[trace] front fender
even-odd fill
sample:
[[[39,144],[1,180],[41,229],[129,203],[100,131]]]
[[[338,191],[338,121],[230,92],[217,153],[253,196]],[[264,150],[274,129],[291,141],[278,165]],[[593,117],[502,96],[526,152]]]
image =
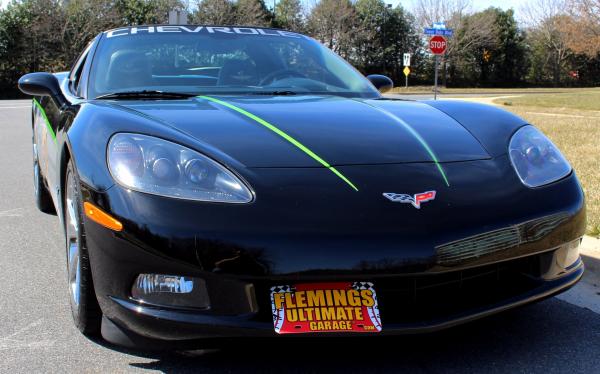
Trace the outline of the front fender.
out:
[[[528,123],[525,120],[509,112],[494,106],[463,101],[447,100],[439,100],[435,101],[426,101],[425,103],[443,112],[453,118],[469,131],[472,135],[476,137],[489,154],[494,158],[507,153],[510,138],[517,129]]]
[[[66,168],[66,163],[69,158],[66,153],[68,151],[71,159],[76,166],[81,182],[85,184],[92,189],[100,192],[108,189],[114,185],[114,183],[107,168],[105,155],[107,142],[114,131],[111,129],[110,122],[116,120],[107,113],[103,113],[90,104],[82,104],[81,109],[72,124],[67,133],[67,140],[63,157],[63,168]]]

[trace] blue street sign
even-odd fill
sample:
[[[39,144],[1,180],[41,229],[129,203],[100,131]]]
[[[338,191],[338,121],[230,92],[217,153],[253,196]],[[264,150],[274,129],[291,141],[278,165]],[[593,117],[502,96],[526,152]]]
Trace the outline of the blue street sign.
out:
[[[429,28],[425,28],[423,32],[427,35],[433,35],[452,36],[453,34],[453,30],[451,29],[443,29]]]

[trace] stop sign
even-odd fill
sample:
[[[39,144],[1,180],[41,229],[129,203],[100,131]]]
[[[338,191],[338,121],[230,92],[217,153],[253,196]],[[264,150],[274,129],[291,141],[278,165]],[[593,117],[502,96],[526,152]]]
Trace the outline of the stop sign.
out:
[[[446,40],[443,36],[435,35],[430,39],[429,44],[430,49],[433,54],[439,55],[444,54],[445,50],[446,52],[447,44]]]

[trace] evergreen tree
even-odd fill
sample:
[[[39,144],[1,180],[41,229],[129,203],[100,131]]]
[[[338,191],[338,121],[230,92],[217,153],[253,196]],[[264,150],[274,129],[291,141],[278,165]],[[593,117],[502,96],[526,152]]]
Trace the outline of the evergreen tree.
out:
[[[486,78],[485,82],[490,85],[499,86],[513,86],[522,83],[525,77],[529,67],[529,61],[527,57],[527,49],[524,33],[520,30],[514,17],[514,11],[511,9],[504,11],[497,8],[491,8],[485,11],[494,14],[496,36],[496,43],[493,49],[480,49],[478,58],[482,66],[486,67],[489,75]]]
[[[383,0],[358,0],[355,5],[359,26],[353,37],[355,47],[352,61],[356,66],[367,74],[374,73],[387,74],[396,81],[402,81],[403,53],[411,53],[414,57],[413,64],[418,63],[421,43],[419,34],[415,31],[414,18],[400,6],[393,8],[388,8]]]

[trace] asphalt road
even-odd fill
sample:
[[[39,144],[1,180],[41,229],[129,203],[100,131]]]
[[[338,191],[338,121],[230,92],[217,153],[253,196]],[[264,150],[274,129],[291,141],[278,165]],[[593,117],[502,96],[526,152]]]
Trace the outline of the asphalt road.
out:
[[[33,202],[31,155],[30,101],[0,101],[0,372],[117,372],[147,370],[170,372],[341,372],[345,373],[370,371],[385,372],[469,372],[596,373],[600,372],[600,315],[556,298],[435,334],[400,338],[309,341],[273,344],[262,341],[247,341],[237,346],[216,351],[175,353],[150,353],[115,350],[99,341],[90,340],[81,335],[72,325],[69,307],[62,233],[57,218],[37,212]]]

